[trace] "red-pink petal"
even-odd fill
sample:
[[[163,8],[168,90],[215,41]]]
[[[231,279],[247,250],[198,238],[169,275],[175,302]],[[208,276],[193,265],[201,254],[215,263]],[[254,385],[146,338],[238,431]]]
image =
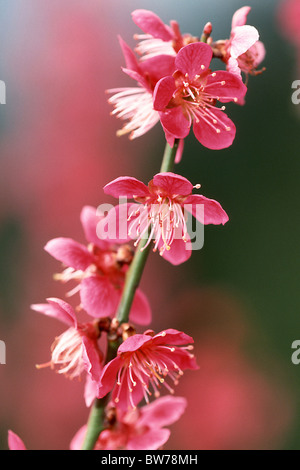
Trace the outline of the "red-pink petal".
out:
[[[126,74],[131,78],[139,83],[140,85],[151,93],[152,93],[151,87],[145,77],[140,73],[133,70],[122,67],[122,71]]]
[[[135,71],[139,73],[140,72],[138,62],[136,57],[133,51],[132,50],[122,38],[121,36],[118,36],[119,41],[124,57],[126,65],[126,68]]]
[[[81,270],[83,271],[87,269],[93,261],[93,257],[86,247],[70,238],[59,237],[51,240],[45,245],[44,249],[51,255],[56,259],[60,261],[67,266],[71,267],[77,270]]]
[[[151,403],[141,408],[141,416],[139,420],[139,425],[141,426],[145,425],[149,427],[158,429],[164,426],[169,426],[175,422],[181,417],[185,410],[187,405],[187,400],[182,397],[176,397],[169,395],[165,396],[157,399]]]
[[[168,141],[169,143],[170,137],[182,139],[186,137],[189,133],[190,129],[190,123],[184,115],[180,106],[179,106],[159,112],[160,120],[163,127],[166,133],[166,137],[168,136],[169,140]]]
[[[233,58],[234,57],[230,57],[227,62],[226,67],[227,71],[235,75],[241,80],[242,78],[241,74],[241,70],[238,63],[238,60]]]
[[[215,200],[206,198],[202,195],[195,194],[189,196],[185,201],[185,209],[193,214],[194,217],[201,223],[206,225],[211,224],[217,225],[222,224],[224,225],[229,219],[227,214],[224,210],[219,202]]]
[[[171,328],[164,330],[153,337],[153,342],[157,345],[161,344],[178,345],[185,345],[189,344],[194,343],[194,341],[192,337],[181,331],[174,329]]]
[[[8,446],[10,450],[27,450],[25,445],[21,438],[16,434],[13,431],[9,430],[8,433]]]
[[[56,298],[47,298],[48,303],[44,304],[32,304],[31,309],[37,312],[45,314],[45,315],[59,320],[69,326],[77,328],[77,321],[76,316],[74,310],[71,305],[64,301],[60,299]]]
[[[153,184],[163,191],[166,194],[170,196],[181,195],[185,196],[190,194],[193,190],[193,186],[191,182],[184,177],[180,175],[170,172],[165,172],[163,173],[159,173],[154,176],[153,180]]]
[[[249,53],[250,52],[254,58],[254,65],[253,63],[254,68],[258,66],[264,59],[266,54],[266,50],[264,45],[263,42],[259,41],[257,41],[250,49]]]
[[[247,20],[247,17],[251,9],[252,8],[248,6],[244,6],[236,11],[233,16],[232,19],[232,26],[231,24],[232,29],[233,29],[238,26],[242,26],[246,24]]]
[[[162,111],[166,108],[170,101],[176,88],[175,81],[172,76],[166,76],[158,81],[155,87],[153,95],[153,108],[158,111]]]
[[[207,123],[204,119],[200,119],[199,122],[194,121],[193,129],[195,136],[200,143],[204,146],[210,149],[215,150],[223,149],[228,147],[232,144],[236,134],[236,129],[234,124],[227,116],[227,115],[217,108],[214,108],[212,111],[217,121],[218,121],[216,125],[211,122],[211,125]],[[218,128],[220,132],[218,133],[215,128]],[[229,130],[224,129],[227,127]]]
[[[190,240],[187,234],[186,236],[186,242],[181,238],[174,239],[171,245],[170,250],[164,250],[162,257],[173,265],[176,266],[181,264],[187,261],[191,256],[192,252]],[[163,245],[162,239],[158,246],[159,250]]]
[[[99,381],[102,370],[101,361],[98,348],[95,341],[83,335],[82,337],[83,351],[83,358],[85,366],[87,373],[91,376],[94,381]]]
[[[248,25],[243,26],[239,26],[235,28],[232,32],[231,36],[231,40],[230,55],[234,58],[238,57],[244,53],[254,44],[258,41],[259,37],[259,33],[255,27]]]
[[[113,196],[117,198],[122,197],[132,198],[135,196],[144,197],[149,195],[149,191],[147,186],[142,182],[133,177],[119,177],[107,184],[104,188],[104,193]]]
[[[132,12],[132,18],[134,22],[144,33],[149,34],[156,38],[162,39],[164,41],[168,41],[172,40],[174,35],[170,27],[164,24],[160,18],[155,14],[151,11],[143,9],[138,9]]]
[[[165,444],[169,438],[170,434],[170,430],[166,429],[150,429],[140,434],[137,434],[130,436],[126,447],[127,450],[157,450]]]
[[[174,160],[176,164],[180,163],[182,158],[184,147],[184,139],[180,139],[179,142],[175,157],[175,160]]]
[[[121,356],[117,356],[117,357],[113,359],[105,365],[102,371],[100,379],[98,386],[98,390],[97,397],[102,398],[108,394],[113,388],[116,383],[116,378],[118,371],[122,366],[123,360]]]
[[[139,68],[142,75],[149,76],[152,86],[154,86],[158,80],[164,77],[169,76],[173,74],[175,70],[175,57],[165,54],[157,55],[148,59],[144,60],[139,64]]]
[[[135,293],[134,299],[131,307],[130,312],[129,318],[131,322],[140,325],[150,325],[152,318],[152,314],[150,305],[148,300],[145,294],[138,288]]]
[[[81,450],[83,444],[87,429],[87,425],[84,425],[78,430],[72,439],[70,445],[70,450]]]
[[[204,72],[209,68],[212,57],[212,50],[210,46],[204,43],[198,42],[189,44],[180,49],[176,57],[175,62],[176,68],[180,70],[184,75],[187,73],[190,79],[194,79],[195,75],[200,75]]]
[[[115,288],[114,286],[107,278],[98,276],[91,276],[83,279],[81,283],[80,296],[82,306],[87,313],[95,318],[99,318],[114,315],[117,307],[120,295],[120,291]]]
[[[87,241],[94,244],[103,249],[107,249],[107,243],[99,239],[97,235],[97,226],[100,221],[104,218],[104,214],[97,209],[91,206],[84,206],[81,212],[80,217],[81,222],[84,232]]]
[[[152,341],[152,337],[150,335],[140,334],[136,334],[134,335],[129,337],[119,346],[118,350],[118,354],[130,352],[134,352],[140,348],[146,343],[150,341]]]
[[[245,95],[247,91],[247,88],[239,77],[227,71],[217,71],[212,74],[208,76],[207,83],[204,91],[212,96],[217,96],[220,102],[236,101],[242,99]]]
[[[91,376],[88,373],[86,376],[86,380],[84,390],[84,397],[85,403],[88,408],[92,405],[97,396],[98,387],[97,382],[93,380]]]

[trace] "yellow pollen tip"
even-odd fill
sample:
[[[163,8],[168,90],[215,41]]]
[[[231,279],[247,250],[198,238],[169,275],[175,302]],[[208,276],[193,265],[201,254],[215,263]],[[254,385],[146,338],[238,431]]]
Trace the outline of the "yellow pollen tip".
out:
[[[114,402],[115,400],[115,403],[119,403],[119,398],[117,398],[119,397],[115,398]]]
[[[201,65],[201,69],[204,70],[205,69],[205,65]]]
[[[220,129],[216,129],[216,133],[219,134],[221,133]]]

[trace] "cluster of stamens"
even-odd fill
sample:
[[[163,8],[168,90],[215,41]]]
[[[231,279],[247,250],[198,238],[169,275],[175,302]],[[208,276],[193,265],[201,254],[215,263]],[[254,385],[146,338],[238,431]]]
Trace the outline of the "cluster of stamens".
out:
[[[209,88],[216,85],[225,86],[227,82],[224,80],[206,85],[206,79],[201,77],[201,75],[195,75],[191,81],[187,72],[183,77],[179,76],[177,80],[177,87],[173,95],[173,99],[177,101],[180,100],[183,111],[189,122],[189,126],[191,126],[194,119],[198,123],[202,118],[208,125],[214,129],[217,134],[221,133],[222,129],[228,132],[232,129],[224,123],[216,114],[213,109],[216,109],[216,102],[222,98],[221,96],[212,94],[209,92]],[[237,97],[227,97],[225,98],[236,102],[238,101]],[[223,106],[218,110],[224,111],[227,107]],[[216,77],[216,73],[214,72],[210,74],[213,78]],[[200,69],[205,70],[205,66],[203,64]]]
[[[160,395],[160,390],[163,384],[170,394],[174,394],[174,388],[166,382],[167,376],[172,382],[175,387],[178,383],[178,379],[184,374],[178,365],[175,360],[171,357],[174,352],[179,350],[184,351],[191,357],[194,356],[188,352],[193,349],[193,345],[183,346],[178,346],[158,345],[154,348],[142,348],[132,353],[122,353],[125,355],[125,363],[118,373],[117,382],[118,389],[114,400],[116,404],[120,401],[120,397],[122,386],[126,387],[129,392],[129,403],[131,408],[135,409],[135,406],[132,394],[138,383],[142,385],[145,402],[149,403],[149,398],[153,394],[157,399]],[[129,354],[127,359],[126,354]]]

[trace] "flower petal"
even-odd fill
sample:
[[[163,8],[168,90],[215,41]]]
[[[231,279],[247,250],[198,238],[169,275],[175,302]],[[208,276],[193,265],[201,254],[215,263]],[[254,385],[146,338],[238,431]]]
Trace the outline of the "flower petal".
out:
[[[238,26],[232,31],[231,40],[230,55],[234,58],[238,57],[244,53],[254,44],[258,41],[259,37],[259,33],[255,27],[248,25],[243,26]]]
[[[97,396],[97,391],[98,389],[97,382],[92,379],[91,375],[87,374],[86,376],[86,380],[84,390],[84,397],[85,403],[88,408],[92,405]]]
[[[134,335],[129,337],[124,341],[121,344],[118,349],[118,354],[130,352],[133,352],[137,350],[141,347],[146,343],[152,341],[153,339],[150,335],[140,334],[136,334]]]
[[[126,68],[135,71],[139,73],[140,72],[138,62],[136,57],[133,51],[132,50],[122,38],[119,34],[118,38],[124,57],[126,65]]]
[[[162,172],[164,173],[159,173],[154,176],[153,180],[153,184],[163,191],[167,195],[171,196],[180,195],[185,196],[191,194],[193,187],[192,183],[184,177],[180,175],[170,172]]]
[[[82,306],[90,316],[97,318],[105,317],[114,315],[117,307],[120,296],[120,291],[116,289],[112,283],[107,278],[98,276],[91,276],[83,279],[81,283],[80,296]]]
[[[24,443],[20,437],[12,431],[10,429],[8,432],[8,445],[10,450],[27,450]]]
[[[247,20],[247,17],[251,9],[252,8],[248,6],[244,6],[236,11],[233,16],[232,19],[232,26],[231,24],[232,29],[233,29],[238,26],[242,26],[246,24]]]
[[[204,72],[209,68],[212,57],[212,50],[210,46],[204,43],[196,42],[187,45],[180,49],[176,57],[175,62],[176,68],[180,70],[184,75],[187,73],[190,79],[194,79],[195,75],[200,75]]]
[[[180,106],[169,109],[165,109],[164,111],[159,112],[160,120],[169,142],[170,137],[182,139],[186,137],[189,133],[190,129],[190,123],[184,115]]]
[[[157,345],[161,344],[180,345],[185,345],[189,344],[194,343],[194,341],[192,337],[181,331],[174,329],[170,328],[165,330],[164,330],[157,334],[153,337],[153,342]]]
[[[123,360],[121,356],[117,356],[105,365],[102,371],[99,383],[98,384],[98,388],[97,397],[102,398],[113,389],[116,381],[116,377],[119,369],[122,365]]]
[[[139,68],[143,76],[149,76],[150,79],[153,86],[154,87],[157,81],[164,77],[172,75],[175,71],[175,58],[172,56],[164,54],[160,55],[156,55],[156,56],[143,61],[140,63]]]
[[[99,381],[102,369],[101,362],[100,352],[95,341],[91,339],[84,335],[82,336],[83,352],[83,359],[87,373],[89,374],[94,381]]]
[[[191,256],[192,252],[190,240],[187,234],[186,236],[187,240],[186,242],[181,238],[175,238],[172,243],[170,250],[164,250],[162,257],[173,265],[176,266],[181,264],[187,261]],[[163,242],[161,241],[158,247],[159,248],[163,247]]]
[[[227,71],[217,71],[212,74],[208,76],[207,83],[205,89],[205,91],[213,96],[217,96],[219,101],[224,103],[231,101],[237,101],[243,98],[247,92],[247,88],[240,78],[234,74]]]
[[[138,288],[135,293],[134,299],[131,307],[130,312],[129,318],[131,322],[141,325],[150,325],[152,318],[152,314],[150,305],[148,300],[145,294]]]
[[[175,79],[171,76],[167,76],[160,79],[157,83],[154,90],[153,97],[153,105],[154,109],[158,111],[162,111],[166,108],[170,101],[176,88]]]
[[[177,164],[180,163],[180,162],[182,158],[184,147],[184,139],[180,139],[179,142],[178,147],[176,153],[174,162]]]
[[[75,313],[73,308],[69,304],[62,300],[57,298],[47,298],[47,304],[32,304],[31,309],[37,312],[42,313],[50,317],[58,319],[64,323],[69,326],[77,327],[77,321]]]
[[[91,206],[84,206],[81,212],[80,217],[81,222],[86,239],[88,242],[93,243],[100,248],[107,249],[107,242],[100,240],[97,234],[97,226],[100,221],[104,218],[104,214],[97,209]]]
[[[93,258],[91,254],[84,245],[77,242],[70,238],[59,237],[51,240],[45,245],[44,249],[51,255],[56,259],[60,261],[67,266],[69,266],[77,270],[81,270],[83,271],[87,269],[89,265],[93,263]]]
[[[126,445],[127,450],[156,450],[163,446],[166,443],[170,436],[170,430],[166,429],[151,429],[141,434],[132,435],[128,440],[127,447]]]
[[[164,426],[168,426],[174,423],[181,417],[185,410],[187,405],[187,400],[182,397],[176,397],[169,395],[162,397],[157,399],[151,403],[141,408],[141,416],[139,420],[139,426],[147,425],[149,427],[158,429]]]
[[[174,35],[170,27],[164,24],[160,18],[155,14],[151,11],[143,9],[137,9],[132,12],[132,18],[134,22],[144,33],[149,34],[156,38],[162,39],[164,41],[168,41],[172,40]]]
[[[113,196],[117,198],[122,197],[126,197],[130,199],[136,196],[141,197],[145,197],[149,195],[149,191],[147,186],[142,182],[133,177],[119,177],[107,184],[104,188],[104,193]]]
[[[193,129],[195,136],[200,143],[206,147],[213,150],[217,150],[226,148],[232,145],[234,139],[236,134],[236,129],[234,124],[227,116],[227,115],[217,108],[214,108],[212,112],[217,122],[217,126],[211,122],[211,124],[204,120],[205,119],[200,119],[199,122],[194,121]],[[218,128],[219,132],[216,132]]]
[[[218,225],[220,224],[224,225],[229,219],[227,214],[222,207],[220,203],[215,200],[206,198],[202,195],[195,194],[189,196],[185,201],[185,206],[184,206],[187,211],[191,212],[194,217],[201,223],[205,225],[210,224]]]
[[[87,429],[87,425],[84,425],[78,430],[72,439],[70,445],[70,450],[81,450],[83,444]]]

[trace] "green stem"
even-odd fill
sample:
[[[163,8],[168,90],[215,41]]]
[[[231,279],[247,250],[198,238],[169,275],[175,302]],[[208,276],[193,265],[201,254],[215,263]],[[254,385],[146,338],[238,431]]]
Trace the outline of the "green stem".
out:
[[[96,443],[100,433],[104,430],[105,408],[108,402],[109,395],[107,395],[100,399],[96,398],[91,409],[87,425],[87,430],[81,450],[92,450]],[[108,347],[107,351],[106,362],[108,362],[115,357],[119,345],[118,341],[113,341],[108,343]]]
[[[120,323],[124,323],[128,322],[130,311],[136,290],[139,285],[151,246],[150,242],[145,248],[148,239],[143,237],[138,245],[132,262],[127,272],[124,286],[116,317]],[[107,404],[109,394],[101,399],[96,399],[91,410],[87,426],[87,430],[82,450],[92,450],[94,447],[100,433],[104,429],[105,407]],[[167,142],[165,149],[161,166],[160,172],[169,172],[173,170],[176,152],[180,141],[176,139],[173,148]],[[108,362],[115,357],[118,347],[118,342],[109,343],[108,353],[105,361]]]
[[[127,273],[121,299],[116,316],[120,323],[128,322],[130,309],[133,301],[136,290],[139,285],[151,246],[150,242],[147,247],[148,238],[142,238],[135,253],[133,260]],[[179,142],[177,138],[172,148],[167,142],[165,149],[161,166],[160,172],[169,172],[173,169],[175,157],[178,147]]]

